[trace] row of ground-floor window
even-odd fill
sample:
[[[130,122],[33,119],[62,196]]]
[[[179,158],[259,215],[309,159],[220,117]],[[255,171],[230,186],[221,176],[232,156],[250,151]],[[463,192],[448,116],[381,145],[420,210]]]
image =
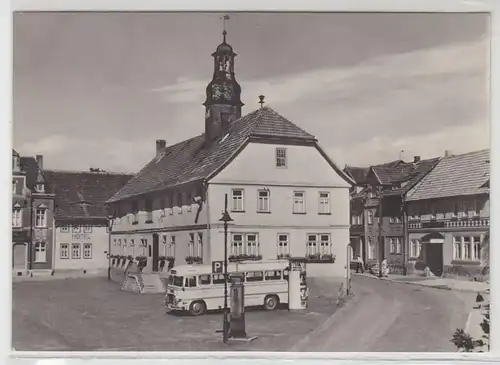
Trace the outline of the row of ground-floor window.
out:
[[[232,232],[228,234],[228,254],[230,258],[259,259],[272,259],[297,256],[313,259],[318,258],[333,259],[335,252],[331,233],[311,232],[303,232],[299,235],[288,232],[275,232],[273,241],[261,237],[261,233],[250,231],[248,232]],[[198,262],[204,261],[209,253],[212,258],[215,256],[214,252],[206,247],[207,237],[207,231],[192,232],[159,233],[146,236],[136,235],[113,235],[111,254],[113,255],[154,257],[155,253],[168,258],[190,261],[194,258],[199,258]],[[213,239],[215,245],[224,245],[221,237]],[[300,242],[295,242],[299,236]],[[339,244],[347,245],[345,241]]]
[[[462,273],[465,275],[478,271],[481,264],[482,257],[481,246],[483,240],[486,232],[452,232],[410,233],[408,243],[408,261],[410,265],[414,264],[418,267],[429,267],[436,275],[440,275],[444,273]],[[379,248],[379,237],[368,237],[366,240],[366,247],[363,251],[363,237],[351,237],[351,244],[353,248],[354,256],[361,255],[367,263],[373,262],[379,260],[380,253]],[[384,237],[385,245],[385,255],[389,263],[402,265],[403,246],[403,237]]]

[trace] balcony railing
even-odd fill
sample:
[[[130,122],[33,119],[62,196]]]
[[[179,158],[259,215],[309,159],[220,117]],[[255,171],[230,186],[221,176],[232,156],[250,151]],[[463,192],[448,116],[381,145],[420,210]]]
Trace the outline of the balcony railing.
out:
[[[481,219],[467,219],[439,221],[419,222],[411,222],[407,225],[409,229],[415,229],[438,228],[483,228],[489,227],[490,223],[489,218],[483,218]]]

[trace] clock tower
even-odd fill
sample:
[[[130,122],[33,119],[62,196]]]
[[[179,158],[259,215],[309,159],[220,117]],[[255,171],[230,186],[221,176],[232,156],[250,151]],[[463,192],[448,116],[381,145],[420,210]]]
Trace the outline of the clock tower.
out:
[[[231,46],[226,41],[227,32],[224,28],[223,35],[223,41],[212,55],[214,59],[214,70],[213,77],[206,89],[206,100],[203,105],[205,106],[205,136],[208,143],[224,135],[231,122],[241,117],[241,109],[244,104],[241,101],[241,88],[235,79],[234,66],[234,60],[236,55]],[[225,21],[229,17],[224,17]]]

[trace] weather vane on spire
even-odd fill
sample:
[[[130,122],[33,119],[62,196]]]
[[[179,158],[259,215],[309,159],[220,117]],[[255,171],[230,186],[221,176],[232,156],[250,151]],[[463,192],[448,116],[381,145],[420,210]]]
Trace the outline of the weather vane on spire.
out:
[[[227,33],[226,28],[226,22],[230,19],[229,15],[225,14],[227,15],[225,15],[219,19],[222,19],[223,21],[223,34],[224,42],[226,42],[226,37]]]

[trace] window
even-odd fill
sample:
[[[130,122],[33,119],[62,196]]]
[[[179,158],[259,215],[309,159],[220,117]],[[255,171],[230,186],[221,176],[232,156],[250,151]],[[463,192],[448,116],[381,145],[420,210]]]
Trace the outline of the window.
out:
[[[328,234],[321,234],[320,237],[320,254],[325,255],[325,254],[329,254],[331,253],[330,246],[330,235]]]
[[[368,216],[367,220],[369,225],[372,225],[373,223],[374,214],[373,211],[370,210],[367,212]]]
[[[318,213],[321,214],[330,214],[330,193],[328,192],[320,192],[319,195],[319,208]]]
[[[92,257],[92,244],[90,243],[84,243],[83,250],[83,258],[86,259],[91,259]]]
[[[374,238],[372,237],[368,237],[368,259],[371,260],[375,259],[376,257],[376,242]]]
[[[281,271],[279,270],[274,270],[270,271],[266,271],[265,274],[265,280],[280,280],[281,278]]]
[[[277,254],[280,255],[289,255],[289,238],[288,234],[278,234],[278,241]]]
[[[231,254],[234,255],[241,255],[244,253],[243,250],[243,235],[241,234],[233,234],[232,237]]]
[[[257,236],[256,234],[247,234],[246,238],[247,248],[246,254],[248,255],[257,256],[259,253],[259,249],[258,245]]]
[[[313,234],[315,235],[308,235],[308,238],[306,250],[307,255],[314,255],[318,253],[317,236],[317,235]]]
[[[210,275],[200,275],[199,278],[199,284],[202,285],[210,285],[211,281],[211,279]]]
[[[213,284],[224,284],[225,280],[224,278],[224,274],[213,274],[212,276],[213,280]]]
[[[166,256],[171,257],[175,257],[175,241],[176,239],[174,235],[172,235],[171,237],[170,235],[170,240],[167,245],[166,250]],[[166,239],[166,236],[163,237]]]
[[[198,233],[195,235],[194,233],[190,233],[189,236],[188,248],[189,250],[189,256],[196,257],[202,257],[203,247],[203,235],[202,233]]]
[[[60,232],[63,233],[69,233],[69,226],[61,226],[60,228]]]
[[[75,233],[81,233],[81,227],[79,226],[72,226],[72,232]]]
[[[467,260],[471,260],[472,256],[470,255],[472,254],[471,249],[471,237],[465,236],[466,237],[462,237],[463,243],[463,259]]]
[[[395,221],[394,217],[390,217],[389,220],[390,223],[395,223]]]
[[[60,258],[63,259],[69,259],[69,245],[66,243],[61,243],[60,246]]]
[[[285,168],[287,167],[286,150],[285,148],[276,148],[276,167],[281,168]]]
[[[12,226],[15,227],[22,227],[22,211],[20,207],[15,207],[13,208],[12,219]]]
[[[196,276],[192,276],[190,277],[186,277],[185,280],[185,287],[196,287]]]
[[[413,239],[410,243],[410,257],[415,258],[416,258],[420,257],[421,247],[421,243],[419,240]]]
[[[399,238],[395,237],[391,238],[389,238],[390,248],[390,253],[393,254],[400,254],[401,252],[401,243]]]
[[[146,200],[145,201],[146,218],[146,222],[147,221],[151,222],[153,219],[153,210],[152,201],[148,199]]]
[[[196,237],[197,239],[196,245],[195,249],[196,248],[195,252],[198,257],[203,257],[203,233],[197,233]]]
[[[402,221],[400,217],[395,217],[395,223],[402,223]]]
[[[46,243],[44,242],[37,242],[35,245],[35,262],[46,262]]]
[[[81,247],[80,243],[73,243],[72,245],[71,258],[74,259],[80,259],[81,257]]]
[[[47,209],[45,208],[37,208],[35,213],[36,217],[35,222],[36,227],[38,227],[42,228],[47,227]]]
[[[453,238],[453,258],[456,260],[461,260],[462,258],[462,246],[461,237],[457,236],[456,236],[454,237]]]
[[[270,194],[269,190],[258,190],[257,212],[270,212]]]
[[[361,215],[353,215],[352,218],[352,225],[361,225],[362,223]]]
[[[293,194],[293,213],[296,214],[305,214],[306,212],[305,199],[305,192],[301,191],[294,191]]]
[[[188,246],[189,256],[194,256],[194,234],[192,233],[189,234],[189,239]]]
[[[234,212],[240,212],[244,211],[244,193],[243,189],[233,189],[232,192],[232,203],[231,210]]]
[[[132,204],[132,224],[133,224],[138,222],[138,203],[137,201],[133,201]]]
[[[248,282],[263,281],[264,276],[262,271],[251,271],[246,273],[246,281]]]
[[[481,237],[479,236],[474,236],[473,239],[473,260],[480,260],[481,258]]]
[[[83,227],[83,232],[86,233],[92,233],[92,227],[93,226],[87,225]]]
[[[17,185],[18,181],[17,180],[13,180],[12,183],[12,193],[15,195],[17,192]]]

